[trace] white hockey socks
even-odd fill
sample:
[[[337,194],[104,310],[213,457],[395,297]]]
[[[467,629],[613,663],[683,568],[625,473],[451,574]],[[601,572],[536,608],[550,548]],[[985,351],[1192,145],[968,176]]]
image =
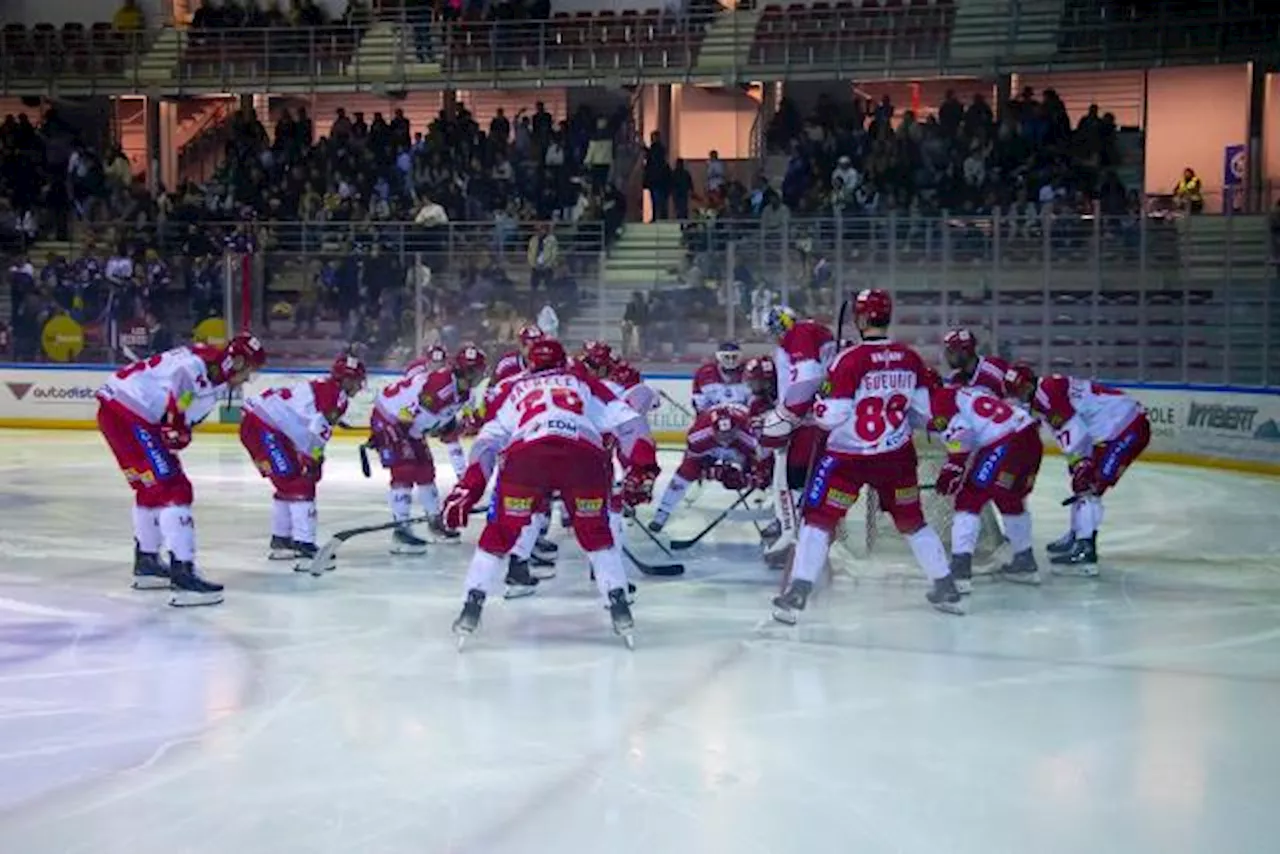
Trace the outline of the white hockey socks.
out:
[[[140,551],[149,554],[158,554],[163,546],[163,538],[160,526],[160,509],[143,507],[135,505],[133,509],[133,523],[135,536]]]
[[[521,531],[511,552],[513,556],[520,560],[528,560],[532,554],[534,547],[542,532],[541,523],[538,515],[534,515]]]
[[[610,530],[615,546],[620,549],[625,545],[625,521],[623,515],[618,512],[610,511],[608,517]]]
[[[659,500],[658,511],[664,518],[669,516],[689,488],[691,482],[678,474],[674,474]]]
[[[1103,507],[1100,499],[1093,496],[1083,496],[1078,499],[1073,507],[1073,533],[1077,539],[1086,539],[1094,536],[1101,524],[1103,516]]]
[[[272,537],[291,538],[292,520],[290,508],[290,502],[279,499],[272,499],[271,531]]]
[[[159,526],[170,551],[176,560],[186,562],[194,562],[196,545],[195,538],[195,529],[191,506],[187,505],[164,506],[159,515]]]
[[[831,534],[823,529],[806,524],[801,526],[797,538],[791,573],[791,580],[804,580],[816,585],[826,563],[831,543]]]
[[[927,525],[906,538],[916,560],[931,581],[948,576],[950,571],[946,551],[938,535],[930,526]]]
[[[389,492],[388,500],[393,520],[397,522],[402,522],[410,518],[412,509],[412,489],[407,487],[392,487]]]
[[[476,549],[467,570],[465,585],[467,590],[478,589],[484,592],[487,596],[491,596],[498,587],[500,580],[504,577],[505,561],[503,557],[489,553],[481,549]]]
[[[952,520],[951,547],[952,555],[972,555],[976,549],[981,527],[981,521],[979,515],[968,512],[958,511]]]
[[[467,467],[467,457],[459,442],[453,442],[446,445],[446,449],[450,460],[451,465],[455,472],[457,478],[460,480],[465,472]]]
[[[419,484],[417,488],[418,499],[424,511],[425,515],[433,517],[439,515],[440,511],[440,499],[437,487],[433,484]]]
[[[609,549],[589,553],[588,557],[595,576],[596,584],[602,596],[606,598],[611,590],[621,588],[625,590],[628,584],[625,567],[623,563],[620,549],[616,546]]]
[[[1019,553],[1032,549],[1032,516],[1027,512],[1016,515],[1007,515],[1003,517],[1006,536],[1014,553]]]
[[[315,545],[317,535],[317,509],[314,501],[296,501],[289,503],[289,511],[291,519],[291,537],[294,542]]]

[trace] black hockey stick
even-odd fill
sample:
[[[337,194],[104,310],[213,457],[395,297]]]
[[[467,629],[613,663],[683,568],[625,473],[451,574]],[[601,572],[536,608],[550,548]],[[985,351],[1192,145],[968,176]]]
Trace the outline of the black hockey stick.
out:
[[[326,571],[325,567],[329,566],[335,559],[337,550],[349,539],[366,534],[389,530],[404,525],[414,524],[429,521],[431,517],[427,516],[420,516],[401,520],[344,530],[333,534],[312,560],[309,572],[314,576],[322,575]]]
[[[634,508],[630,507],[625,507],[623,511],[624,517],[634,522],[637,527],[668,557],[673,557],[671,549],[664,545],[648,527],[642,523],[640,519],[636,516]]]
[[[691,419],[695,417],[694,413],[676,400],[664,390],[659,390],[659,395],[685,416]]]
[[[362,473],[365,478],[370,478],[372,473],[370,463],[368,457],[367,450],[369,446],[367,442],[359,445],[358,447],[361,469]]]
[[[681,563],[657,564],[650,564],[640,560],[628,549],[623,545],[622,550],[624,554],[636,567],[641,573],[648,576],[663,577],[674,577],[683,575],[686,567]]]
[[[692,538],[681,540],[673,539],[670,543],[671,551],[681,551],[690,548],[701,540],[722,522],[732,510],[745,503],[756,489],[752,488],[744,493],[740,493],[738,498],[727,508],[716,517],[698,534]]]

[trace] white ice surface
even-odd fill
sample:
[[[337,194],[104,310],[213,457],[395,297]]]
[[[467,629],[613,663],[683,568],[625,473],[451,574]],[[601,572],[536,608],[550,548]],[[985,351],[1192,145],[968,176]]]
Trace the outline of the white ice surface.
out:
[[[1108,570],[1101,580],[1057,579],[1040,589],[980,584],[965,618],[940,616],[922,605],[923,584],[835,580],[792,631],[765,623],[777,578],[758,564],[747,524],[727,525],[686,557],[687,577],[662,583],[638,577],[637,650],[630,654],[610,633],[575,549],[561,531],[561,575],[528,600],[491,603],[481,632],[462,655],[449,638],[470,546],[436,547],[424,558],[389,558],[381,535],[348,543],[337,572],[317,580],[264,560],[269,492],[232,437],[200,436],[184,457],[196,487],[201,565],[229,588],[224,606],[183,612],[166,607],[165,594],[128,591],[131,544],[128,492],[96,435],[0,432],[0,853],[9,854],[525,853],[702,854],[1022,852],[1247,854],[1280,851],[1280,639],[1279,482],[1244,476],[1139,464],[1111,498],[1100,548]],[[334,446],[321,490],[321,531],[384,519],[384,480],[361,478],[351,443]],[[1062,465],[1048,460],[1035,503],[1039,544],[1062,532]],[[688,536],[727,501],[710,490],[670,530]],[[634,531],[631,546],[651,559],[656,551]]]

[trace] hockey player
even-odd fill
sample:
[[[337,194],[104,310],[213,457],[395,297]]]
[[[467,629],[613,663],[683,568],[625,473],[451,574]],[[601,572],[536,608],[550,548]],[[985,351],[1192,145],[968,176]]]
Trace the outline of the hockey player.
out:
[[[469,400],[471,390],[484,375],[486,360],[484,353],[475,346],[462,347],[445,367],[399,380],[387,386],[375,399],[370,428],[370,445],[378,450],[381,463],[390,473],[389,503],[394,521],[402,523],[393,532],[392,554],[421,554],[428,543],[415,535],[409,527],[415,486],[432,535],[439,541],[457,541],[457,533],[444,527],[439,518],[439,495],[435,483],[435,466],[426,440],[430,435],[447,443],[457,442],[459,414]]]
[[[553,492],[559,493],[570,510],[574,533],[589,558],[600,592],[607,600],[615,632],[630,643],[633,621],[627,597],[627,581],[620,550],[611,536],[607,515],[611,462],[603,436],[614,435],[627,468],[622,497],[631,507],[651,500],[653,483],[658,473],[655,450],[645,419],[612,394],[602,383],[570,371],[562,344],[546,338],[529,347],[529,372],[511,382],[473,446],[466,475],[448,496],[444,510],[446,524],[455,529],[465,526],[501,454],[502,470],[493,495],[490,514],[467,573],[466,601],[453,627],[461,642],[478,627],[484,603],[498,580],[504,559],[527,524],[539,499]]]
[[[1102,495],[1116,485],[1130,464],[1138,458],[1150,441],[1150,424],[1141,403],[1120,391],[1088,380],[1058,375],[1037,378],[1028,365],[1013,365],[1006,375],[1006,385],[1014,397],[1030,406],[1032,414],[1044,420],[1068,461],[1073,499],[1071,506],[1071,533],[1050,545],[1052,572],[1092,577],[1098,575],[1097,534],[1103,519]]]
[[[350,399],[364,387],[368,372],[362,361],[353,355],[343,354],[335,360],[327,377],[312,381],[270,388],[246,398],[239,433],[241,441],[262,476],[269,479],[274,489],[269,560],[310,560],[317,553],[316,538],[317,527],[316,488],[321,478],[325,451],[333,430],[345,413]],[[294,569],[301,569],[308,564],[298,563]]]
[[[947,332],[943,339],[944,357],[951,371],[945,379],[948,385],[984,387],[1002,399],[1010,397],[1005,385],[1005,374],[1010,366],[1005,360],[991,356],[979,356],[977,352],[977,339],[969,329],[957,328]]]
[[[589,340],[584,342],[580,350],[570,361],[570,368],[581,372],[588,377],[602,380],[607,378],[618,362],[617,358],[611,346],[606,342],[595,340]]]
[[[691,483],[703,479],[718,482],[731,491],[738,492],[767,484],[769,454],[762,447],[752,430],[749,412],[743,405],[722,404],[705,409],[698,414],[687,435],[685,456],[665,489],[653,518],[648,527],[654,533],[660,532]]]
[[[694,412],[699,413],[713,406],[724,404],[735,404],[746,405],[750,402],[751,392],[744,378],[744,368],[741,362],[741,350],[738,344],[730,341],[721,344],[713,360],[704,364],[696,371],[693,379],[692,400]]]
[[[442,345],[431,345],[423,356],[410,362],[405,369],[404,376],[409,377],[415,376],[421,373],[428,373],[446,366],[448,362],[448,352]]]
[[[266,352],[256,337],[244,332],[232,338],[225,347],[197,345],[166,351],[118,370],[98,391],[98,426],[135,495],[133,522],[135,536],[134,589],[171,589],[171,606],[213,605],[223,601],[223,586],[207,581],[198,574],[195,565],[196,542],[192,509],[193,489],[176,454],[192,441],[192,428],[212,412],[227,388],[240,388],[266,362]],[[159,554],[167,543],[170,564],[164,564]]]
[[[517,350],[509,351],[496,361],[490,380],[490,386],[494,386],[504,380],[523,372],[526,367],[528,348],[536,341],[545,337],[544,332],[536,325],[528,324],[521,328],[518,335],[519,346]]]
[[[961,598],[949,570],[946,552],[939,537],[924,519],[917,477],[917,460],[909,417],[914,411],[923,421],[927,416],[927,384],[931,381],[924,361],[912,348],[887,338],[893,304],[887,292],[875,289],[859,291],[854,302],[854,322],[861,334],[861,343],[842,351],[830,368],[829,389],[814,409],[815,422],[830,434],[804,494],[803,521],[799,534],[787,590],[773,600],[775,620],[791,625],[795,622],[825,564],[835,528],[842,521],[864,485],[876,491],[881,507],[888,512],[933,586],[926,598],[936,609],[962,614]]]
[[[1041,583],[1032,545],[1032,520],[1024,502],[1033,487],[1044,454],[1036,419],[980,386],[951,386],[935,387],[928,392],[929,429],[941,435],[949,456],[936,477],[936,493],[954,497],[955,516],[952,523],[950,571],[961,594],[970,592],[973,556],[981,527],[980,514],[989,502],[999,507],[1014,554],[1011,562],[1001,567],[1002,576],[1018,583],[1037,584]]]
[[[777,398],[777,378],[775,365],[771,357],[766,355],[754,357],[747,362],[744,369],[744,381],[751,393],[748,408],[753,419],[761,417],[776,406]]]
[[[775,456],[774,479],[774,507],[781,534],[765,551],[765,560],[774,566],[780,566],[796,543],[796,503],[809,475],[809,469],[817,460],[825,434],[811,421],[810,412],[836,350],[834,336],[828,328],[813,320],[800,320],[792,309],[780,305],[769,310],[765,326],[778,339],[774,358],[777,387],[777,402],[761,419],[761,437],[766,447],[780,449]]]

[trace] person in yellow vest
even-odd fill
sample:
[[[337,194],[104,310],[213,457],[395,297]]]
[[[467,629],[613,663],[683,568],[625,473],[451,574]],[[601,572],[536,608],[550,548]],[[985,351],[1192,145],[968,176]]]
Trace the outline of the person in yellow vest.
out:
[[[113,16],[112,25],[117,32],[136,32],[144,29],[145,19],[142,11],[137,4],[136,0],[124,0],[123,4]]]
[[[1197,214],[1203,211],[1204,204],[1202,184],[1201,180],[1192,168],[1186,167],[1181,179],[1175,187],[1174,192],[1175,201],[1179,206],[1193,214]]]

